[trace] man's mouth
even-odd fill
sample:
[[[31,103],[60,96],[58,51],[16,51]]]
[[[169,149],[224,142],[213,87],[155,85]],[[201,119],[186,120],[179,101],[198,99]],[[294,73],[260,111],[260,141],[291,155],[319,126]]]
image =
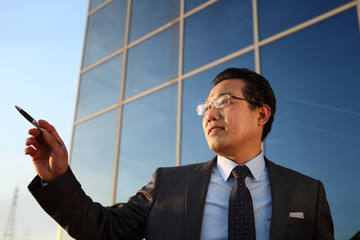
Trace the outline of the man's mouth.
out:
[[[226,129],[224,127],[218,126],[214,126],[210,128],[209,127],[208,134],[211,134],[212,132],[216,132]]]

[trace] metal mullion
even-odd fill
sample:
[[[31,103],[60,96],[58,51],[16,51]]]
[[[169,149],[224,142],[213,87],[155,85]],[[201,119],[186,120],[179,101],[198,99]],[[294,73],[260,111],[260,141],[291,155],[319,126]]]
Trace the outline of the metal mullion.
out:
[[[312,19],[296,26],[279,33],[273,36],[258,42],[258,46],[259,48],[270,43],[292,34],[305,28],[313,25],[331,17],[350,9],[356,6],[356,5],[360,0],[355,0],[358,2],[351,2],[319,16]],[[246,47],[226,56],[209,63],[192,71],[182,75],[182,79],[184,80],[205,71],[210,69],[223,63],[245,54],[256,49],[254,45],[249,45],[251,46]]]
[[[111,200],[113,205],[114,204],[116,199],[116,194],[118,175],[119,160],[120,150],[121,132],[123,107],[124,106],[123,102],[125,87],[125,81],[127,65],[128,45],[129,38],[131,13],[132,1],[128,0],[127,11],[125,31],[124,42],[124,49],[123,56],[122,69],[120,97],[120,101],[118,107],[118,115],[117,130],[115,154],[114,164],[113,179],[112,200]]]
[[[252,0],[253,16],[253,25],[254,45],[254,50],[255,68],[255,72],[258,72],[256,73],[261,74],[261,65],[260,56],[259,37],[259,30],[258,11],[258,1],[256,0]],[[265,144],[262,140],[261,145],[261,147],[265,155]]]
[[[288,29],[281,32],[265,39],[259,42],[259,46],[261,47],[288,36],[304,29],[323,21],[341,13],[350,9],[356,6],[356,5],[359,0],[356,0],[357,2],[350,2],[333,10],[330,11],[311,19],[305,22]]]
[[[85,117],[78,120],[74,122],[74,126],[78,125],[93,119],[104,114],[113,110],[119,107],[119,103],[117,103],[105,108],[104,108],[99,111]]]
[[[83,118],[74,122],[74,125],[78,125],[85,122],[104,114],[117,108],[122,108],[123,106],[124,105],[132,102],[142,98],[153,93],[163,89],[174,84],[178,83],[178,78],[180,77],[178,77],[171,79],[171,80],[147,90],[127,99],[119,102],[119,103],[114,104]],[[124,76],[121,78],[124,78],[126,73],[123,73]],[[124,87],[121,88],[124,89]]]
[[[181,0],[180,3],[180,12],[179,33],[179,45],[178,72],[178,95],[177,102],[178,100],[177,111],[177,117],[176,138],[176,166],[180,166],[181,164],[181,138],[182,116],[182,85],[183,63],[183,57],[184,35],[184,18],[185,0]]]
[[[254,50],[254,45],[250,45],[250,46],[244,48],[232,53],[228,55],[218,59],[194,70],[183,75],[182,74],[182,79],[184,80],[205,71],[217,66],[221,64],[231,60],[245,54],[250,52]]]
[[[360,29],[360,0],[356,0],[357,15],[358,17],[359,31]]]
[[[107,1],[106,1],[102,3],[92,10],[88,12],[88,16],[90,16],[97,12],[112,2],[113,2],[113,0],[109,0]],[[90,3],[89,5],[89,11],[90,9]],[[89,0],[89,4],[90,2],[92,0]]]
[[[126,47],[131,48],[145,41],[161,32],[166,30],[171,27],[175,25],[179,22],[179,18],[176,18],[170,22],[158,28],[144,36],[131,43]]]
[[[187,18],[199,12],[215,3],[221,0],[210,0],[193,9],[186,13],[184,13],[184,18]],[[185,9],[184,10],[185,12]]]
[[[254,51],[255,67],[255,71],[260,74],[261,70],[260,62],[260,58],[259,39],[259,34],[258,15],[258,7],[257,0],[252,0],[253,16],[253,27],[254,45]]]
[[[131,48],[145,41],[150,38],[167,29],[175,25],[184,19],[185,18],[190,16],[196,13],[213,4],[219,1],[220,0],[211,0],[207,2],[192,10],[185,14],[184,15],[184,10],[182,10],[183,12],[181,15],[182,20],[181,20],[179,16],[178,18],[174,19],[168,23],[158,28],[144,36],[131,43],[126,47]]]
[[[83,41],[82,55],[81,57],[79,75],[78,79],[77,94],[76,99],[74,112],[73,119],[72,132],[70,142],[69,150],[68,150],[70,158],[69,159],[69,166],[71,162],[72,151],[72,147],[74,135],[75,128],[77,124],[75,124],[76,122],[76,115],[78,110],[79,98],[80,94],[81,78],[82,74],[81,70],[83,65],[86,40],[87,33],[88,29],[89,16],[87,16],[86,21],[84,34]],[[88,9],[90,9],[90,1],[92,0],[89,0]]]
[[[118,50],[103,58],[87,67],[81,70],[81,74],[85,73],[93,69],[109,60],[119,55],[124,52],[124,48],[122,48]]]
[[[127,104],[134,101],[144,97],[158,91],[163,89],[167,87],[177,83],[178,81],[178,77],[174,78],[169,81],[163,83],[145,91],[138,94],[125,100],[123,100],[122,104]]]

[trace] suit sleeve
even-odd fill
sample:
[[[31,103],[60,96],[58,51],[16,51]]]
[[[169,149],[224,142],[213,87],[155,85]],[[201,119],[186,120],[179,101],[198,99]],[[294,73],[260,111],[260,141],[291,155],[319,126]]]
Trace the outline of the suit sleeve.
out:
[[[318,189],[318,195],[317,212],[315,222],[315,239],[325,239],[330,240],[334,239],[334,228],[329,205],[327,201],[326,196],[325,190],[323,185],[319,180]]]
[[[160,169],[154,173],[152,181],[138,192],[135,196],[131,197],[127,203],[120,203],[110,207],[104,207],[98,203],[93,202],[85,193],[82,189],[80,183],[77,181],[70,168],[67,172],[54,181],[41,188],[41,179],[37,176],[28,186],[29,190],[44,210],[75,239],[97,240],[104,239],[144,239],[146,220],[153,205],[157,190],[157,179]]]

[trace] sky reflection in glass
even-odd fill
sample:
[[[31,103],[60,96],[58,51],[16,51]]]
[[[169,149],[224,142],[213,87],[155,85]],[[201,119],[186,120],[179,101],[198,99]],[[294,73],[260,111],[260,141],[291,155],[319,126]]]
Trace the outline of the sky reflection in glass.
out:
[[[73,148],[71,158],[71,167],[75,175],[82,185],[83,188],[88,195],[91,196],[94,201],[98,201],[106,206],[111,204],[114,158],[116,144],[116,135],[118,111],[114,110],[98,117],[76,126],[74,132]]]
[[[125,99],[133,96],[174,78],[178,75],[178,57],[179,47],[178,34],[179,32],[178,25],[176,25],[158,34],[144,42],[134,47],[129,50],[127,68],[125,88]]]
[[[132,3],[131,21],[130,30],[130,42],[132,42],[143,36],[168,23],[175,19],[179,17],[179,9],[180,5],[179,0],[163,1],[165,0],[133,0]]]
[[[89,17],[87,29],[85,46],[83,60],[83,64],[82,68],[85,68],[91,65],[116,51],[122,48],[124,43],[124,36],[126,15],[127,1],[125,0],[115,0],[100,10]]]
[[[117,103],[120,99],[120,92],[122,65],[122,53],[104,63],[89,71],[83,74],[81,78],[78,105],[76,117],[77,120],[87,116],[112,105]]]
[[[173,85],[162,90],[138,100],[130,103],[124,106],[121,136],[117,190],[116,201],[125,201],[143,186],[151,180],[151,176],[157,167],[174,166],[176,163],[175,149],[176,151],[176,131],[177,97],[177,85]]]
[[[360,176],[358,172],[360,165],[360,158],[357,150],[360,144],[360,96],[358,92],[360,88],[360,39],[355,8],[339,15],[266,46],[261,49],[262,71],[263,75],[268,78],[273,87],[278,100],[278,108],[273,127],[265,146],[267,156],[272,160],[323,181],[326,189],[334,220],[336,239],[348,239],[359,230],[360,222],[359,218],[360,212],[358,205],[360,201],[360,191],[354,189],[354,183],[360,183]]]
[[[226,1],[220,1],[208,7],[202,11],[186,19],[185,18],[184,41],[184,73],[188,72],[196,68],[218,59],[243,48],[253,44],[252,8],[251,1],[247,0],[237,1],[239,0],[228,0]]]
[[[324,13],[351,1],[349,0],[318,0],[315,2],[312,0],[271,0],[273,1],[265,0],[258,0],[259,29],[260,33],[260,39],[264,39],[287,29],[295,26]]]
[[[187,12],[195,8],[208,1],[209,0],[185,0],[185,12]]]

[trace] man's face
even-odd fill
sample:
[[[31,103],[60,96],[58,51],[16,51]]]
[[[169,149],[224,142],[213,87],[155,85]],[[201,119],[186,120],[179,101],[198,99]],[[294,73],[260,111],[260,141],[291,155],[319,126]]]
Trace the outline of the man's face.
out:
[[[251,110],[248,102],[247,101],[230,98],[230,104],[223,108],[217,109],[212,106],[211,110],[204,115],[203,122],[203,129],[210,149],[219,155],[229,157],[238,155],[239,151],[248,151],[248,149],[260,148],[261,142],[262,126],[259,126],[258,122],[259,118],[259,109]],[[220,96],[224,94],[237,97],[244,98],[242,90],[245,86],[245,82],[240,79],[229,79],[218,83],[211,91],[206,101],[207,102],[212,102]]]

